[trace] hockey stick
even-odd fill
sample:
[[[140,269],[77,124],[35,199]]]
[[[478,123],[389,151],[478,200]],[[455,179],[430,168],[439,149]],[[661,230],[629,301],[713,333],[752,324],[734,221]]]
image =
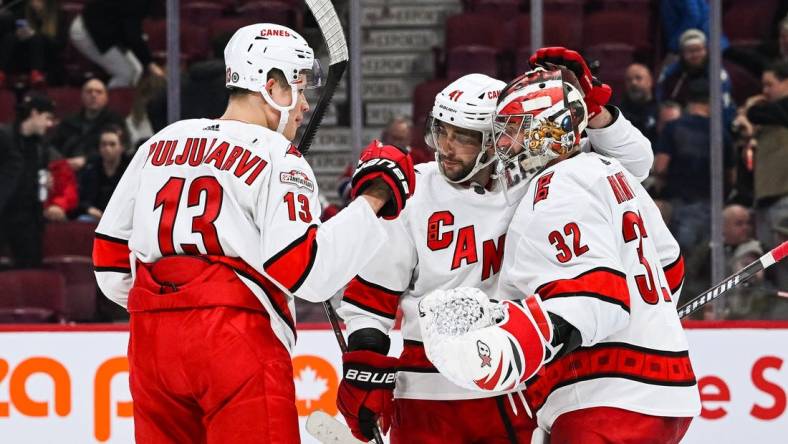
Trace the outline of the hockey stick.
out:
[[[348,60],[348,51],[343,29],[336,12],[330,0],[304,0],[315,18],[329,50],[330,63],[325,85],[299,142],[298,148],[301,153],[306,153],[309,149],[329,104],[345,70]]]
[[[745,267],[741,270],[726,278],[719,284],[711,288],[678,308],[678,314],[681,319],[698,310],[701,307],[717,298],[724,293],[753,277],[757,273],[780,261],[788,255],[788,240],[765,254],[755,261]]]
[[[325,412],[318,410],[312,413],[307,417],[306,424],[306,428],[307,432],[323,444],[366,444],[355,438],[347,427],[332,416]]]
[[[339,324],[339,319],[330,302],[328,301],[323,302],[323,306],[342,353],[346,353],[348,350],[347,344]],[[382,437],[378,426],[374,424],[373,428],[374,440],[376,444],[383,444]]]

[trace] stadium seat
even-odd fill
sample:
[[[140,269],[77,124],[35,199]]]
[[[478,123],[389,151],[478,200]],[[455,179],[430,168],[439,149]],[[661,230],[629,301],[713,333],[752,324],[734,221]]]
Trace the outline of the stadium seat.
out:
[[[526,46],[521,46],[515,54],[515,61],[514,72],[511,77],[513,78],[530,70],[529,59],[532,53],[530,47]]]
[[[749,97],[759,94],[761,91],[761,81],[748,70],[737,64],[726,61],[723,61],[723,66],[730,77],[732,86],[732,96],[735,103],[739,105],[743,105]]]
[[[276,23],[288,26],[298,31],[302,28],[303,18],[302,11],[303,7],[288,1],[276,0],[268,0],[264,1],[259,1],[243,2],[236,10],[239,15],[252,19],[254,23]]]
[[[472,73],[479,73],[498,78],[497,59],[498,51],[494,48],[485,46],[475,45],[452,47],[448,52],[447,57],[447,79],[454,80],[464,75]]]
[[[96,315],[96,304],[97,286],[91,258],[82,256],[61,256],[57,257],[48,257],[43,261],[46,268],[58,272],[63,275],[65,282],[65,295],[63,317],[69,321],[91,321]]]
[[[8,90],[0,90],[0,123],[8,123],[12,122],[15,117],[16,98],[13,92]]]
[[[560,11],[555,11],[545,9],[543,17],[544,21],[543,32],[543,42],[544,46],[565,46],[571,48],[579,48],[583,40],[583,21],[582,14],[563,15],[564,13]],[[530,47],[530,40],[531,18],[529,13],[523,13],[509,21],[504,27],[510,40],[516,44],[515,53],[519,48],[526,47]]]
[[[607,43],[625,43],[634,46],[639,49],[651,48],[654,37],[649,14],[637,13],[626,11],[602,11],[587,15],[584,20],[583,39],[582,43],[587,47]]]
[[[447,17],[445,29],[445,48],[447,53],[456,47],[475,45],[497,48],[501,48],[505,43],[503,40],[504,35],[500,20],[496,17],[488,14],[470,13],[461,13]]]
[[[210,34],[210,39],[214,39],[223,34],[228,34],[232,35],[236,30],[244,26],[255,23],[254,19],[247,17],[222,17],[213,23],[209,30]]]
[[[62,256],[75,256],[92,257],[93,242],[95,235],[96,224],[76,221],[59,223],[47,223],[45,227],[43,241],[43,254],[44,258]]]
[[[180,36],[181,60],[186,61],[204,56],[207,51],[208,43],[208,35],[202,27],[188,23],[181,22],[180,27]],[[160,60],[166,59],[167,49],[167,39],[166,20],[162,19],[155,19],[143,21],[143,28],[145,33],[148,37],[148,43],[151,51],[155,59]]]
[[[108,107],[123,117],[127,116],[130,112],[132,107],[135,95],[135,88],[125,87],[123,88],[115,88],[109,90],[109,100]]]
[[[598,61],[599,63],[596,75],[606,83],[610,85],[613,91],[612,103],[618,104],[623,97],[625,82],[625,73],[627,66],[634,62],[635,48],[631,45],[620,43],[606,43],[588,47],[582,54],[590,64],[594,61]]]
[[[57,114],[61,119],[69,115],[77,113],[82,108],[81,91],[79,87],[54,87],[48,88],[46,92],[49,97],[54,101]]]
[[[0,272],[0,286],[3,290],[0,294],[0,322],[4,323],[49,322],[62,322],[65,305],[65,280],[59,272],[48,270],[17,270]]]
[[[60,8],[63,13],[63,18],[66,22],[70,24],[73,19],[82,12],[84,6],[84,2],[71,1],[61,2]]]
[[[432,109],[436,95],[450,83],[447,79],[433,79],[417,84],[413,91],[413,98],[412,102],[413,106],[412,116],[414,128],[423,127],[427,117]]]
[[[186,22],[203,25],[211,23],[222,16],[226,6],[215,2],[199,1],[194,1],[181,5],[180,10],[182,21],[182,23]]]
[[[598,10],[629,11],[640,13],[643,13],[647,11],[651,11],[658,4],[658,0],[593,0],[593,6]]]
[[[750,0],[733,2],[723,15],[723,31],[732,43],[742,40],[763,40],[769,38],[771,29],[770,25],[772,18],[777,12],[780,0]]]

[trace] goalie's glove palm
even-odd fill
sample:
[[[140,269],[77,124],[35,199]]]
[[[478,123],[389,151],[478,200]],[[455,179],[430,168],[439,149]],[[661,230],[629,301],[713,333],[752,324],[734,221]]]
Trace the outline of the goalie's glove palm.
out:
[[[459,386],[478,391],[499,391],[512,389],[535,374],[549,356],[548,346],[552,338],[552,325],[538,295],[533,295],[523,300],[497,302],[489,300],[485,294],[478,289],[465,287],[445,291],[439,290],[426,296],[419,305],[421,331],[427,356],[436,368],[448,379]]]
[[[564,67],[570,70],[574,74],[578,81],[583,92],[585,102],[589,116],[589,120],[596,116],[609,101],[612,94],[612,90],[609,85],[603,83],[593,76],[585,60],[578,52],[562,47],[546,47],[538,50],[529,59],[529,63],[533,69],[539,66],[548,67],[552,64]]]

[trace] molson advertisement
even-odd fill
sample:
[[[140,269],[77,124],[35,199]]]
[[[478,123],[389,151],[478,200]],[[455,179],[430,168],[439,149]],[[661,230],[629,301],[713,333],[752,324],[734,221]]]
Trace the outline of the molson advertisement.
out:
[[[0,330],[0,444],[133,443],[133,410],[128,385],[128,362],[125,356],[128,334],[124,326],[3,326]],[[737,322],[733,323],[691,323],[687,331],[692,358],[702,397],[703,410],[700,417],[695,419],[683,443],[784,443],[788,424],[786,397],[788,390],[788,323]],[[341,364],[338,346],[329,328],[302,326],[293,358],[294,376],[298,411],[302,420],[302,443],[318,443],[303,430],[305,416],[319,409],[336,416],[335,395],[340,379]],[[391,343],[400,343],[398,334]],[[392,354],[401,351],[393,346]]]

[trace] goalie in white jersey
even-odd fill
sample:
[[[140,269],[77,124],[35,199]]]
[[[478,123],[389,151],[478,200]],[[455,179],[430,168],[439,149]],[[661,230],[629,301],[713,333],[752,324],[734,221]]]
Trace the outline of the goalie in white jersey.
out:
[[[491,293],[496,287],[508,225],[517,205],[508,202],[526,190],[522,184],[506,191],[509,198],[493,177],[495,159],[492,144],[491,119],[498,96],[505,83],[480,74],[470,74],[455,81],[436,96],[428,129],[428,142],[436,151],[436,161],[417,166],[419,189],[398,220],[385,223],[391,247],[373,259],[347,287],[339,312],[348,325],[350,352],[344,356],[344,378],[339,388],[338,405],[356,437],[371,439],[371,425],[378,416],[387,424],[392,420],[391,443],[473,443],[526,442],[536,424],[523,410],[511,405],[501,391],[493,394],[477,392],[457,386],[436,371],[425,355],[418,323],[417,304],[422,297],[433,290],[475,285]],[[646,178],[653,158],[649,142],[613,107],[608,107],[594,120],[582,145],[584,152],[593,149],[618,158],[638,177]],[[389,349],[389,335],[399,306],[403,312],[404,351],[399,359],[385,356]],[[396,385],[383,376],[380,384],[362,383],[352,376],[369,369],[389,375],[399,370]],[[396,402],[391,405],[392,389]]]
[[[296,443],[300,442],[290,353],[296,340],[293,295],[315,302],[329,298],[356,274],[386,242],[387,234],[379,217],[396,218],[415,186],[412,162],[403,150],[374,143],[364,150],[353,180],[353,194],[360,197],[328,222],[320,226],[317,181],[308,163],[290,142],[309,107],[302,91],[320,74],[310,46],[292,29],[272,24],[257,24],[238,29],[225,49],[226,83],[231,90],[227,111],[221,118],[185,120],[168,126],[140,147],[113,195],[98,226],[93,254],[97,280],[104,294],[130,311],[130,381],[137,443]]]
[[[609,442],[678,443],[700,408],[698,391],[687,349],[687,343],[675,307],[683,273],[678,246],[661,219],[658,209],[639,182],[617,159],[580,151],[577,142],[588,117],[599,110],[587,107],[576,86],[561,80],[560,72],[537,69],[511,82],[500,96],[495,118],[495,145],[499,159],[518,170],[529,184],[507,231],[507,244],[497,293],[464,288],[434,293],[423,299],[421,325],[428,357],[449,380],[469,389],[490,391],[510,389],[526,382],[525,397],[530,410],[536,413],[540,429],[550,432],[550,443],[605,443]],[[567,55],[555,47],[536,54],[543,61]],[[485,293],[519,301],[490,302]],[[580,79],[580,85],[592,83],[590,73]]]

